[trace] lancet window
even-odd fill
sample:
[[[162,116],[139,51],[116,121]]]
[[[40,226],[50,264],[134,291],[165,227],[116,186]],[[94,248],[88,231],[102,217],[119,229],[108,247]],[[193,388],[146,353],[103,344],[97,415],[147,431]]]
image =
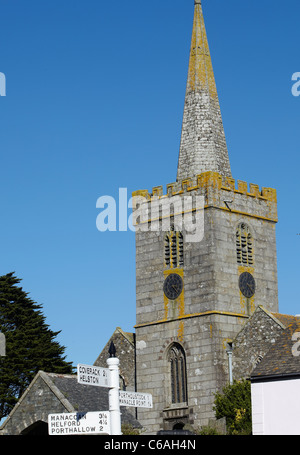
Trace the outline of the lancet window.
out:
[[[175,231],[171,231],[165,235],[164,242],[164,255],[165,267],[172,268],[183,267],[184,263],[184,250],[183,233]]]
[[[242,265],[249,266],[253,266],[253,240],[252,235],[248,226],[244,223],[240,223],[237,229],[236,234],[236,243],[237,263]]]
[[[173,404],[176,403],[182,403],[187,402],[187,392],[186,369],[186,365],[185,354],[183,349],[178,343],[174,343],[170,348],[168,354],[168,360],[170,367],[171,398]]]

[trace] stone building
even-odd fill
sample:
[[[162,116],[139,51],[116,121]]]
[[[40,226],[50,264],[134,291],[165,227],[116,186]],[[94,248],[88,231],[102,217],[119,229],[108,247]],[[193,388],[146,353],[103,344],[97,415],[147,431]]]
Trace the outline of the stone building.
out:
[[[300,427],[298,413],[300,402],[299,390],[300,384],[299,341],[300,337],[300,318],[298,317],[283,330],[280,337],[271,347],[251,373],[252,430],[252,435],[300,435]]]
[[[133,333],[124,332],[120,327],[117,327],[114,333],[97,358],[94,363],[95,366],[106,368],[107,364],[106,362],[110,344],[112,341],[116,347],[117,355],[120,361],[119,371],[120,375],[120,390],[135,391],[136,386],[135,369],[135,334]]]
[[[276,190],[232,179],[229,158],[203,16],[201,0],[194,0],[194,17],[176,182],[167,185],[165,191],[160,187],[135,191],[136,251],[136,318],[135,333],[127,334],[118,327],[112,337],[116,344],[121,368],[120,388],[153,394],[153,409],[139,409],[130,418],[136,418],[149,434],[192,426],[196,428],[207,424],[214,416],[213,408],[214,394],[227,384],[232,374],[235,379],[250,377],[251,371],[294,317],[278,315],[278,300],[275,227],[277,220],[277,205]],[[14,410],[2,427],[2,432],[7,433],[21,429],[16,418],[18,410]],[[35,400],[26,406],[26,400],[22,398],[23,416],[39,406],[38,394]],[[50,401],[45,403],[45,409],[35,418],[45,422],[46,414],[56,412]],[[106,366],[107,345],[94,363],[100,366]],[[41,373],[36,382],[45,377],[54,378]],[[28,426],[34,423],[28,418]]]
[[[249,379],[257,366],[275,345],[279,344],[284,331],[293,324],[299,322],[299,317],[270,312],[261,306],[259,306],[248,320],[232,342],[232,368],[233,378],[237,380],[244,378]]]
[[[76,375],[47,373],[40,370],[0,428],[0,435],[48,435],[48,415],[58,413],[91,412],[109,410],[108,389],[101,387],[95,387],[78,383]],[[134,334],[125,332],[118,326],[109,341],[93,364],[107,369],[108,352],[110,343],[114,342],[120,361],[120,389],[130,391],[135,390],[135,351]],[[141,428],[140,424],[136,419],[136,412],[134,408],[122,407],[122,423],[135,428]]]

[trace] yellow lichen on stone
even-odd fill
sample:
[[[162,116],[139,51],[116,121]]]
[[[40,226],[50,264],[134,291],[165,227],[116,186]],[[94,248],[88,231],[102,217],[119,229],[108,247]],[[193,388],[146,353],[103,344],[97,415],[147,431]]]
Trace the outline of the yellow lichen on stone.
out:
[[[210,96],[213,98],[217,98],[217,91],[208,43],[205,26],[201,4],[200,3],[195,5],[195,10],[193,26],[188,74],[187,92],[194,91],[198,89],[204,90],[208,90]]]

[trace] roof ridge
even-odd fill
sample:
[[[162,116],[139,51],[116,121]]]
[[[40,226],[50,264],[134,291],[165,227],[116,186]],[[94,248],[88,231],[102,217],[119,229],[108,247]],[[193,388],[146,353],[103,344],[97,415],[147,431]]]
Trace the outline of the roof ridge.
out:
[[[132,339],[129,338],[131,337],[127,335],[132,335],[132,337],[134,336],[134,332],[128,332],[122,331],[124,330],[120,327],[117,327],[115,331],[117,330],[131,343],[134,347],[134,343]]]
[[[51,376],[55,377],[60,376],[72,376],[70,375],[61,375],[53,373],[47,373],[43,371],[40,371],[42,377],[44,381],[55,395],[56,395],[59,400],[67,410],[69,412],[75,412],[75,408],[73,406],[54,383],[51,378]]]

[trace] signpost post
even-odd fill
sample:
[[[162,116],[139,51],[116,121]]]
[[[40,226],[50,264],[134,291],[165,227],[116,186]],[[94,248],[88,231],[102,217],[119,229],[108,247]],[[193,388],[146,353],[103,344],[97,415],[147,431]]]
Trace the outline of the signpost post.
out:
[[[111,420],[111,435],[121,435],[121,417],[119,397],[119,359],[115,356],[116,352],[113,342],[112,341],[109,350],[110,357],[107,360],[107,364],[109,368],[110,374],[110,379],[109,402],[109,408]]]

